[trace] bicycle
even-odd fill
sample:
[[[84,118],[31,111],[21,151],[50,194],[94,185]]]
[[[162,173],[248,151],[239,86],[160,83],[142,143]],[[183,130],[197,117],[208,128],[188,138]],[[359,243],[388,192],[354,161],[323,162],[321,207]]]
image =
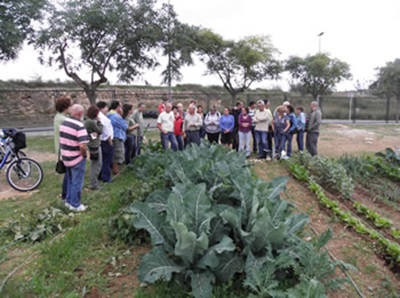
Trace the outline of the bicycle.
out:
[[[5,144],[6,138],[0,138],[0,163],[1,163],[6,154],[6,148]],[[18,154],[19,158],[27,157],[26,153],[20,150],[17,150],[19,151],[15,154]],[[8,155],[10,156],[7,158],[5,163],[8,164],[12,161],[12,155]]]
[[[0,133],[4,149],[4,155],[0,163],[0,171],[8,162],[9,164],[6,170],[6,177],[7,181],[11,187],[18,191],[25,192],[31,191],[37,188],[41,183],[43,179],[43,171],[41,167],[37,162],[30,158],[24,157],[20,157],[19,150],[26,147],[25,136],[22,132],[18,132],[14,130],[0,130]]]

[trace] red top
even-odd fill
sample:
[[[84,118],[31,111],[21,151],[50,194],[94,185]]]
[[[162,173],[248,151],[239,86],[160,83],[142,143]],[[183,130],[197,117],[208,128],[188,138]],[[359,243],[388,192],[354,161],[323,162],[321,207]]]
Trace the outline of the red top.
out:
[[[251,131],[252,123],[252,119],[250,115],[246,114],[246,119],[245,116],[242,114],[240,114],[238,119],[239,125],[239,131],[243,133],[247,133]],[[247,124],[247,126],[242,125],[244,124]]]
[[[165,112],[165,107],[164,103],[160,103],[157,108],[157,109],[160,115],[164,110]]]
[[[181,136],[183,134],[182,129],[183,123],[183,119],[179,113],[175,116],[174,129],[174,135],[177,136]]]

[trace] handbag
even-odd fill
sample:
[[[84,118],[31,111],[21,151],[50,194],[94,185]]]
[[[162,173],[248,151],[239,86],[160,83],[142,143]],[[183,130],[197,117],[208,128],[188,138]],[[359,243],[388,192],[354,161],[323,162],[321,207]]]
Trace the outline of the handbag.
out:
[[[60,154],[60,150],[62,149],[59,149],[58,158],[58,160],[56,164],[56,169],[55,169],[57,173],[61,174],[65,174],[66,172],[66,168],[63,162],[60,157],[61,157]]]

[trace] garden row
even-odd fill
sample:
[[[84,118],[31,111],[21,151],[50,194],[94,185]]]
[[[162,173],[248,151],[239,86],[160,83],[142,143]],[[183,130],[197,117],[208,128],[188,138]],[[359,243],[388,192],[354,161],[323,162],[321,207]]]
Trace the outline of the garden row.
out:
[[[219,146],[202,145],[191,147],[181,153],[149,152],[137,158],[133,166],[136,178],[142,180],[144,188],[148,190],[149,195],[145,195],[121,212],[112,222],[112,232],[114,237],[121,238],[128,242],[140,241],[147,236],[151,238],[152,248],[142,259],[139,268],[139,280],[144,283],[162,282],[167,284],[178,283],[183,292],[189,292],[196,297],[211,297],[219,287],[228,287],[235,296],[282,297],[324,297],[327,289],[336,289],[342,285],[343,280],[334,277],[334,271],[337,266],[344,266],[343,262],[331,260],[325,250],[321,249],[331,237],[331,231],[324,232],[319,238],[306,241],[304,227],[308,219],[305,214],[295,214],[291,204],[281,199],[280,195],[286,186],[286,178],[277,178],[268,183],[257,178],[251,171],[244,155],[229,151]]]
[[[386,179],[391,179],[396,184],[400,179],[399,163],[400,161],[391,149],[387,149],[385,153],[379,153],[374,156],[358,157],[345,156],[336,161],[325,157],[312,157],[307,154],[300,154],[291,159],[288,163],[290,170],[295,178],[307,183],[310,190],[314,192],[323,206],[329,209],[347,225],[352,226],[358,233],[369,236],[373,240],[377,240],[382,245],[389,256],[392,269],[398,269],[400,264],[400,247],[397,242],[400,232],[393,224],[391,220],[385,217],[361,203],[352,199],[354,188],[354,181],[365,184],[374,177],[380,176]],[[340,194],[341,200],[336,200],[329,196],[327,190]],[[373,229],[363,220],[359,218],[356,214],[362,215],[374,225]]]

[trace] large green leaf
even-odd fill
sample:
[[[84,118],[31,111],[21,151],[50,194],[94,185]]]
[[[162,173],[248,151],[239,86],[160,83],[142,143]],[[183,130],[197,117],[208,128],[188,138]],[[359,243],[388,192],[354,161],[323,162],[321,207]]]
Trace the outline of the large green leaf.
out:
[[[214,245],[214,244],[219,242],[224,236],[230,234],[228,233],[232,230],[229,225],[225,225],[223,219],[220,217],[216,217],[211,220],[210,228],[209,239],[210,245]]]
[[[287,219],[288,233],[289,234],[293,235],[299,232],[300,231],[302,231],[305,225],[308,221],[308,216],[304,214],[295,214],[293,215],[292,215]]]
[[[235,274],[243,272],[245,265],[242,255],[232,252],[223,252],[219,257],[219,263],[218,267],[214,269],[214,273],[220,282],[225,283],[232,279]]]
[[[250,232],[251,231],[246,231],[242,229],[242,209],[229,206],[227,206],[224,211],[221,212],[220,215],[233,229],[235,237],[235,241],[243,242],[246,245],[248,245],[254,241],[255,234]]]
[[[268,199],[273,200],[279,199],[280,198],[280,194],[285,190],[288,179],[287,177],[276,177],[278,178],[274,178],[271,183],[272,185],[272,190],[270,194],[268,195]]]
[[[193,186],[187,189],[184,195],[183,205],[184,209],[184,219],[181,220],[188,228],[190,230],[194,232],[198,235],[202,232],[209,233],[211,219],[215,217],[215,214],[212,210],[212,205],[210,196],[206,192],[206,185],[202,183]],[[174,193],[176,190],[174,188]]]
[[[188,230],[184,224],[180,222],[172,222],[171,224],[175,230],[177,241],[175,245],[175,255],[181,257],[184,262],[189,266],[194,263],[195,260],[207,249],[209,244],[207,235],[203,231],[199,237],[193,232]]]
[[[178,273],[182,271],[184,267],[177,264],[169,258],[161,247],[156,247],[144,256],[140,264],[138,274],[139,280],[142,282],[153,283],[158,280],[165,281],[170,281],[174,273]]]
[[[218,266],[219,264],[218,255],[226,251],[230,251],[228,252],[234,251],[236,247],[231,238],[225,235],[219,243],[209,248],[201,259],[197,264],[198,267],[203,269],[210,268],[214,268]]]
[[[196,298],[208,298],[212,297],[212,285],[215,281],[215,277],[211,272],[207,271],[199,273],[195,273],[191,272],[189,275],[191,279],[192,295]]]
[[[150,233],[153,245],[157,245],[162,244],[166,242],[165,235],[162,229],[165,222],[165,216],[160,215],[153,209],[148,207],[147,203],[140,202],[136,202],[129,208],[136,214],[134,219],[133,224],[136,229],[144,229]]]
[[[166,189],[159,189],[157,190],[156,190],[152,193],[146,198],[146,202],[148,206],[160,213],[161,212],[165,211],[167,207],[168,197],[170,190]]]
[[[272,220],[267,209],[262,207],[258,212],[257,219],[253,227],[251,232],[254,234],[255,238],[254,242],[251,245],[254,252],[258,252],[263,250],[267,245],[271,244],[275,248],[279,248],[283,245],[286,235],[287,231],[287,227],[284,222],[272,222]]]
[[[182,216],[183,218],[185,210],[183,207],[183,197],[179,196],[175,193],[173,193],[169,196],[167,206],[167,213],[166,220],[169,222],[176,222],[183,221]]]

